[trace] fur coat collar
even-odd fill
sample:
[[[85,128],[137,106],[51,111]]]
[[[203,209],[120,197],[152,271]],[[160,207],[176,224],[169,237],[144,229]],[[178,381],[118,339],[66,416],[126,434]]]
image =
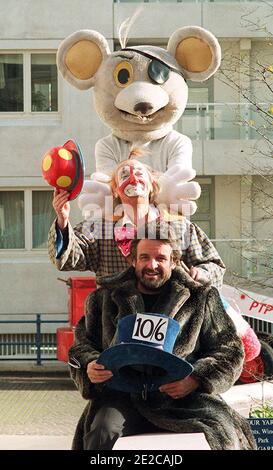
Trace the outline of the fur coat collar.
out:
[[[134,268],[131,267],[126,270],[115,275],[105,277],[97,280],[100,286],[111,291],[112,300],[119,306],[119,317],[133,313],[145,311],[143,298],[137,288],[137,281],[134,272]],[[167,289],[163,288],[158,294],[158,298],[153,308],[153,312],[162,313],[170,317],[174,318],[180,309],[190,296],[191,292],[201,287],[201,284],[193,281],[187,273],[182,268],[178,267],[173,270],[172,275],[167,284]]]

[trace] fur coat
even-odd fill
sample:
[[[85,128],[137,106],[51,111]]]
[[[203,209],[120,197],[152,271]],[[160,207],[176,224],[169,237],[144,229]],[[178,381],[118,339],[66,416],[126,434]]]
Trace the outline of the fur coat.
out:
[[[147,400],[143,400],[138,394],[131,394],[130,403],[150,422],[165,431],[181,433],[188,432],[204,432],[211,449],[255,449],[256,445],[247,420],[227,405],[219,395],[230,388],[239,377],[243,363],[243,350],[241,341],[236,334],[234,326],[224,309],[217,290],[213,287],[205,287],[195,282],[180,268],[175,268],[170,279],[165,285],[154,306],[150,311],[167,315],[179,322],[181,328],[172,353],[184,358],[194,366],[194,374],[200,382],[198,390],[183,398],[176,400],[158,391],[148,394]],[[88,297],[86,305],[86,316],[81,319],[76,328],[75,341],[68,355],[72,364],[75,358],[82,365],[78,369],[71,367],[71,375],[82,396],[89,401],[77,426],[73,444],[73,449],[82,449],[84,435],[88,432],[94,415],[103,402],[103,394],[113,393],[105,384],[92,384],[88,378],[86,371],[87,364],[96,359],[102,351],[116,343],[117,321],[127,315],[145,311],[143,299],[136,287],[134,267],[120,273],[99,279],[100,288]],[[120,400],[124,400],[124,393],[120,391]]]

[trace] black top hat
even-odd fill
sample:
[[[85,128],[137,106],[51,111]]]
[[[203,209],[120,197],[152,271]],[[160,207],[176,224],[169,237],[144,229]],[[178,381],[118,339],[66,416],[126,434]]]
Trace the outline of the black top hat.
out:
[[[156,391],[160,385],[182,379],[186,377],[192,373],[193,369],[192,365],[185,360],[172,354],[173,347],[180,328],[179,323],[165,315],[150,313],[138,313],[124,317],[118,323],[118,344],[105,350],[98,358],[97,363],[103,364],[107,369],[112,371],[113,377],[106,382],[109,387],[127,392]]]

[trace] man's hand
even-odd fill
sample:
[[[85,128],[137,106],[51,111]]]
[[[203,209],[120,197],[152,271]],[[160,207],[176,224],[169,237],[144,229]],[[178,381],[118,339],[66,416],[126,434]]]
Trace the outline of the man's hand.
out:
[[[110,370],[106,370],[104,365],[100,364],[98,364],[95,360],[91,362],[90,362],[87,367],[87,374],[89,378],[92,383],[101,383],[106,381],[110,379],[113,375],[111,371]]]
[[[57,223],[60,229],[63,231],[66,227],[68,223],[70,211],[69,194],[69,192],[62,190],[55,189],[54,192],[53,200],[52,204],[57,216]]]
[[[194,391],[198,388],[199,384],[198,380],[192,376],[189,376],[189,377],[170,383],[160,386],[159,390],[164,393],[165,393],[174,399],[182,398],[188,395]]]
[[[210,280],[208,275],[204,269],[199,268],[192,266],[190,269],[189,273],[193,280],[200,283],[204,285],[208,285],[210,284]]]
[[[193,280],[198,281],[198,280],[200,276],[199,277],[199,272],[198,268],[197,268],[193,266],[190,269],[190,276],[191,276]]]

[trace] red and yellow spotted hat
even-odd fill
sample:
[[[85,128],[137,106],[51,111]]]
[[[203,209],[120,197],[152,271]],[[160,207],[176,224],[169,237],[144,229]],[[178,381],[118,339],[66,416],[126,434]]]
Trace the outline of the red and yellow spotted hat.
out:
[[[79,145],[74,140],[69,140],[62,146],[51,148],[44,156],[42,162],[42,174],[45,181],[50,185],[58,189],[62,189],[70,192],[70,200],[75,199],[81,191],[83,185],[84,175],[84,163],[82,153]]]

